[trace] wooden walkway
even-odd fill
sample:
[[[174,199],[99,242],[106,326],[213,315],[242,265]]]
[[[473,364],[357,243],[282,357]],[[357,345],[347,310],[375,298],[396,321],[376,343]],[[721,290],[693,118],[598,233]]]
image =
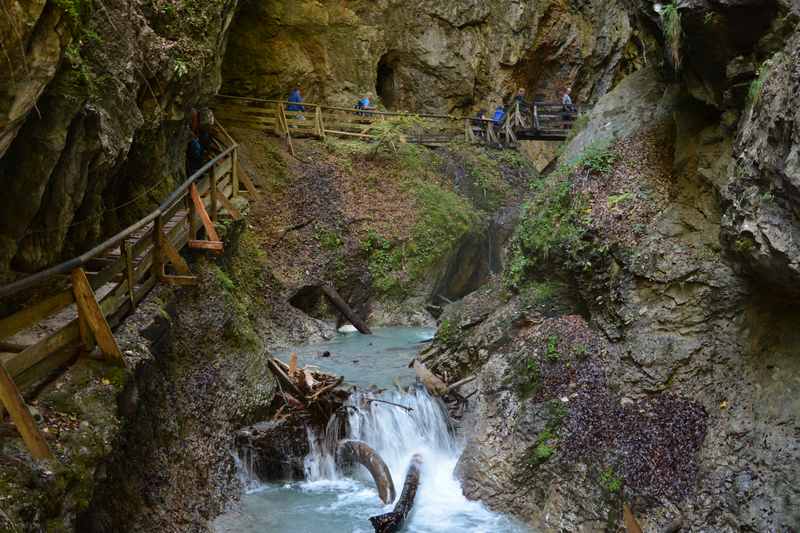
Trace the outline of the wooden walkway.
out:
[[[237,219],[242,217],[232,201],[238,195],[257,197],[260,193],[250,178],[242,171],[238,159],[238,146],[220,124],[216,124],[212,141],[218,154],[184,182],[154,211],[136,223],[80,256],[0,288],[0,298],[42,291],[42,286],[58,285],[61,289],[0,320],[0,419],[5,408],[33,456],[38,459],[54,457],[27,409],[24,398],[34,393],[38,386],[69,365],[79,354],[91,352],[96,346],[108,360],[124,366],[124,361],[112,332],[158,282],[179,285],[193,284],[195,279],[180,252],[184,247],[206,253],[222,253],[224,246],[214,226],[221,216]]]
[[[285,139],[288,149],[294,154],[292,139],[300,137],[323,139],[330,135],[367,141],[374,141],[380,138],[380,124],[394,118],[413,117],[415,126],[406,134],[406,141],[431,146],[437,146],[456,141],[484,144],[500,148],[514,147],[521,140],[535,140],[558,141],[565,140],[579,112],[564,112],[561,104],[539,103],[528,105],[515,104],[502,123],[498,124],[490,120],[447,115],[398,113],[356,109],[305,103],[295,104],[285,101],[220,95],[215,99],[214,112],[225,123],[264,131]],[[302,112],[288,109],[301,104]]]

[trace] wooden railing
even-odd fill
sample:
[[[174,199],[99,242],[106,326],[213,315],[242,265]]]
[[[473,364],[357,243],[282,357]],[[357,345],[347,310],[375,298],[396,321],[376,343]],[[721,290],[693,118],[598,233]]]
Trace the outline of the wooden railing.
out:
[[[498,147],[515,145],[520,139],[564,140],[579,113],[576,107],[573,111],[565,111],[561,104],[536,102],[532,104],[522,104],[515,102],[509,109],[503,122],[498,124],[489,119],[458,117],[450,115],[398,113],[283,101],[220,95],[215,100],[214,111],[224,122],[267,131],[285,139],[289,150],[294,153],[292,137],[312,137],[323,139],[329,135],[355,138],[365,140],[375,139],[378,124],[394,117],[414,117],[417,125],[407,137],[408,142],[430,145],[438,145],[458,140],[470,143],[480,143]]]
[[[7,298],[55,281],[62,289],[0,320],[0,353],[0,382],[0,398],[33,456],[37,458],[52,458],[52,454],[37,428],[23,399],[26,392],[70,363],[79,353],[91,351],[96,345],[107,359],[122,365],[124,361],[111,329],[120,323],[158,282],[182,285],[194,283],[195,279],[179,251],[185,247],[219,253],[224,248],[214,224],[222,212],[235,219],[241,216],[231,200],[239,194],[258,195],[255,185],[241,170],[238,159],[238,146],[221,126],[217,124],[213,141],[219,153],[180,185],[152,212],[137,222],[81,255],[45,270],[0,287],[0,298]],[[205,230],[205,239],[197,239],[200,228]],[[39,329],[46,332],[33,339],[33,332]]]
[[[376,126],[382,122],[395,117],[414,117],[416,125],[407,136],[408,142],[430,145],[436,145],[458,140],[470,142],[499,142],[492,121],[446,115],[397,113],[366,109],[347,108],[314,104],[221,95],[215,99],[214,114],[226,123],[264,130],[285,139],[289,148],[293,152],[292,137],[312,137],[324,140],[328,135],[366,140],[377,138]],[[298,105],[303,110],[295,110]]]

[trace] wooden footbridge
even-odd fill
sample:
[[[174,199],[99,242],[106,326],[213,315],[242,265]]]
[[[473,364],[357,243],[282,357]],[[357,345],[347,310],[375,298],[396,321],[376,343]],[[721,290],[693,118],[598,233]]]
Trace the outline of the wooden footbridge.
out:
[[[32,302],[0,320],[0,420],[7,411],[34,458],[54,458],[24,399],[33,396],[38,388],[80,356],[98,348],[105,358],[119,365],[126,364],[111,330],[130,314],[156,284],[190,285],[196,281],[180,252],[185,248],[200,253],[222,253],[224,246],[214,224],[222,217],[241,218],[235,202],[238,195],[256,198],[260,191],[239,164],[238,145],[217,121],[212,140],[217,155],[175,189],[153,212],[80,256],[0,287],[0,298]],[[508,147],[523,139],[564,140],[576,114],[563,112],[558,104],[515,105],[502,123],[445,115],[422,114],[416,115],[334,107],[303,103],[302,111],[289,111],[290,102],[219,96],[214,105],[216,115],[222,122],[258,129],[284,138],[293,152],[292,139],[300,136],[325,139],[328,135],[372,141],[380,139],[382,123],[397,117],[414,117],[412,130],[405,133],[407,142],[435,145],[458,141]]]
[[[413,124],[406,135],[406,142],[435,146],[457,141],[485,144],[499,148],[516,146],[519,140],[561,141],[565,139],[580,111],[564,111],[562,104],[544,103],[530,104],[515,102],[501,124],[490,120],[447,115],[398,113],[283,101],[220,95],[215,99],[214,112],[224,123],[260,130],[285,139],[288,149],[294,153],[293,138],[306,137],[321,139],[333,136],[373,141],[380,140],[381,125],[393,119],[414,118]],[[301,105],[302,110],[292,110]]]
[[[84,254],[0,288],[0,299],[45,293],[45,297],[0,320],[0,420],[6,409],[32,455],[38,459],[54,457],[27,407],[24,398],[33,395],[39,385],[70,364],[79,354],[92,352],[96,346],[104,357],[117,364],[124,365],[123,357],[111,330],[136,308],[149,291],[159,282],[177,285],[194,284],[195,278],[179,251],[186,248],[202,253],[221,254],[224,246],[214,224],[223,217],[238,219],[241,215],[235,205],[237,195],[257,197],[259,192],[252,180],[242,171],[238,158],[238,146],[218,123],[212,141],[217,155],[181,184],[150,214]]]

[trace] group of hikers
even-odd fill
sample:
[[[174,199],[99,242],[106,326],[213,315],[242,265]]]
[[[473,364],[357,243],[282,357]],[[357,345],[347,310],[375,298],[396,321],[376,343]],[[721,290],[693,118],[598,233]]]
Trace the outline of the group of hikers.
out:
[[[478,133],[482,133],[489,122],[495,128],[499,128],[505,120],[508,113],[518,105],[524,113],[533,108],[533,103],[527,101],[525,88],[519,88],[517,92],[506,107],[500,102],[496,107],[490,119],[485,109],[481,109],[477,114],[473,122]],[[574,104],[571,95],[572,91],[571,87],[566,87],[561,94],[561,114],[564,124],[562,127],[567,128],[577,112],[577,108]]]
[[[299,87],[295,86],[291,91],[287,100],[289,103],[286,108],[287,111],[296,113],[300,113],[306,111],[302,104],[303,98]],[[369,92],[355,103],[354,109],[359,110],[358,114],[364,116],[368,115],[368,111],[373,111],[377,109],[372,102],[373,95]],[[296,115],[295,118],[303,119],[303,115]]]

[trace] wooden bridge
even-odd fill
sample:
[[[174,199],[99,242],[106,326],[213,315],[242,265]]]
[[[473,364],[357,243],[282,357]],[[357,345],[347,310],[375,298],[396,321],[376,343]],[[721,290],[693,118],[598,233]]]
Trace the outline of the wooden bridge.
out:
[[[393,119],[414,117],[413,125],[406,135],[406,142],[435,146],[455,141],[485,144],[499,148],[515,146],[519,140],[535,140],[558,141],[565,139],[580,111],[565,112],[561,104],[545,103],[524,104],[516,102],[506,115],[505,120],[498,124],[491,120],[447,115],[398,113],[283,101],[221,95],[216,98],[213,108],[216,116],[226,123],[261,130],[285,139],[289,150],[294,153],[292,138],[303,137],[325,139],[328,135],[369,141],[380,139],[381,124]],[[302,105],[302,111],[291,110]]]
[[[70,364],[79,354],[91,352],[96,345],[108,360],[124,366],[124,360],[111,330],[133,311],[151,289],[159,282],[177,285],[193,284],[195,279],[180,252],[184,247],[204,253],[222,253],[224,245],[214,225],[222,217],[237,219],[242,217],[232,201],[239,195],[258,196],[259,192],[250,178],[242,171],[238,159],[238,146],[218,123],[215,127],[212,143],[217,154],[169,195],[152,213],[82,255],[0,288],[0,298],[45,293],[45,297],[0,320],[0,420],[6,409],[30,452],[37,459],[54,457],[26,406],[24,398],[35,393],[36,387]]]

